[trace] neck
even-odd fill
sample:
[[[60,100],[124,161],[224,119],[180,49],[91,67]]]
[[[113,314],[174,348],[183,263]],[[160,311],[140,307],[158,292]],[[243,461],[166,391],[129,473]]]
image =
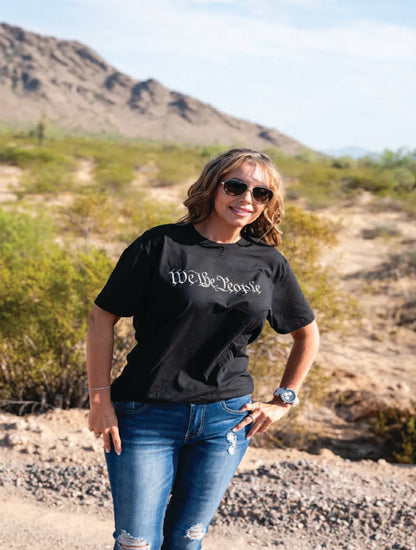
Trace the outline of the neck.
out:
[[[241,238],[241,228],[233,228],[227,227],[227,229],[219,227],[216,223],[214,227],[214,225],[208,222],[208,220],[205,220],[194,225],[195,229],[203,236],[209,240],[215,242],[222,244],[230,244],[238,242]]]

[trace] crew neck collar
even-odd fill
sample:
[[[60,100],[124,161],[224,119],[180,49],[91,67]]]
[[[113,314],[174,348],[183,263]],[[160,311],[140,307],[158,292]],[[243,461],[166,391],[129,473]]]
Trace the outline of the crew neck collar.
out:
[[[210,240],[197,231],[193,224],[189,224],[192,231],[197,240],[198,244],[202,246],[213,248],[220,248],[225,249],[250,246],[252,244],[243,237],[242,237],[237,241],[233,243],[222,243]]]

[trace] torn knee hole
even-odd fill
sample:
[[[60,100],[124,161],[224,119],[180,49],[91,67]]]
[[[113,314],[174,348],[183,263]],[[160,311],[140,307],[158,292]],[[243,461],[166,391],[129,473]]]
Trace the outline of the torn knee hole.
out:
[[[193,540],[201,540],[204,536],[206,532],[205,527],[200,523],[199,523],[187,529],[186,536],[187,538]]]
[[[120,534],[117,539],[119,545],[121,550],[151,550],[151,545],[144,540],[146,539],[132,537],[130,534],[123,530],[122,530]]]

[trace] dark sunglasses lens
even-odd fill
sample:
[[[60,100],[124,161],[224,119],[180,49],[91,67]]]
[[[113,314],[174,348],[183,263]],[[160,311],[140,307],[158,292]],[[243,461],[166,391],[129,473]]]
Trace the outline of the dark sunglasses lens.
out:
[[[242,194],[246,191],[248,186],[243,182],[236,180],[231,179],[224,182],[224,191],[229,195],[233,196],[237,196]]]
[[[237,196],[242,194],[246,192],[248,188],[247,184],[236,179],[229,179],[223,183],[225,193],[231,196]],[[252,190],[253,196],[256,201],[260,203],[266,203],[272,199],[273,195],[272,190],[266,187],[253,187]]]
[[[254,189],[253,187],[253,195],[254,199],[258,202],[263,203],[267,202],[272,198],[273,194],[271,190],[266,188],[259,187],[255,187]]]

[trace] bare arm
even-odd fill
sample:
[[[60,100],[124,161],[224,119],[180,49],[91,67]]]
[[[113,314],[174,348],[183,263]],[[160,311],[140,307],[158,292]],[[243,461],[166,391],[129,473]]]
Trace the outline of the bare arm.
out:
[[[308,325],[291,333],[293,340],[292,348],[287,361],[280,385],[280,387],[288,387],[293,389],[298,392],[317,354],[319,346],[319,333],[317,325],[314,321]],[[249,439],[256,433],[264,433],[272,423],[277,421],[286,415],[292,405],[285,405],[279,397],[274,396],[272,400],[266,403],[262,402],[256,402],[245,405],[241,408],[250,412],[250,416],[246,418],[233,429],[237,431],[252,422],[252,426],[247,436]]]
[[[291,333],[293,339],[293,343],[291,351],[289,355],[281,382],[279,387],[286,387],[291,388],[298,392],[306,376],[316,357],[319,346],[319,333],[316,321],[314,321],[308,325]],[[275,397],[274,401],[281,403],[280,397]]]
[[[90,389],[90,400],[89,429],[97,434],[103,434],[104,446],[108,453],[111,449],[111,441],[115,450],[119,455],[121,452],[121,445],[116,414],[112,405],[110,388],[105,387],[110,385],[110,374],[113,354],[114,336],[114,326],[120,318],[103,310],[95,305],[90,313],[89,318],[87,337],[87,368],[89,388],[106,388],[107,389]]]

